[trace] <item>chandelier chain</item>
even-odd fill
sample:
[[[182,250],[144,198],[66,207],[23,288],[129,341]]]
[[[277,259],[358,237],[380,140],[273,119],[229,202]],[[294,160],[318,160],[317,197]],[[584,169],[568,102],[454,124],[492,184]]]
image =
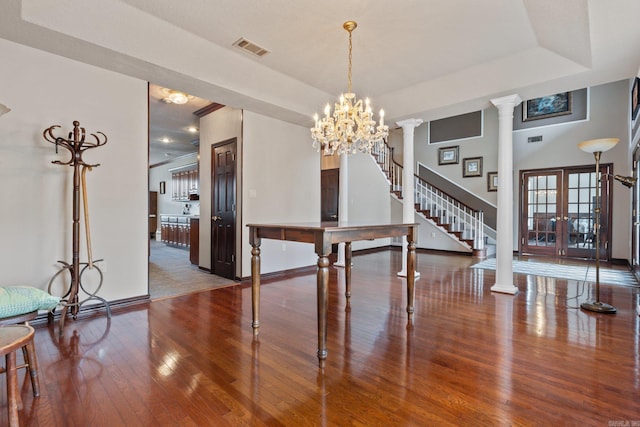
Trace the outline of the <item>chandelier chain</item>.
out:
[[[349,30],[349,40],[348,61],[348,93],[352,93],[352,30]]]

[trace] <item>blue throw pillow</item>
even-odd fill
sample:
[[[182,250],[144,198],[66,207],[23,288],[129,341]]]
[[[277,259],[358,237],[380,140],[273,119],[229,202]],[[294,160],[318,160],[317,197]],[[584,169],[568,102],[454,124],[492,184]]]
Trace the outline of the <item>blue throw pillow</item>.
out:
[[[51,310],[57,306],[60,301],[60,297],[55,297],[43,290],[27,286],[11,286],[9,287],[0,287],[0,318],[9,317],[29,313],[38,310]]]

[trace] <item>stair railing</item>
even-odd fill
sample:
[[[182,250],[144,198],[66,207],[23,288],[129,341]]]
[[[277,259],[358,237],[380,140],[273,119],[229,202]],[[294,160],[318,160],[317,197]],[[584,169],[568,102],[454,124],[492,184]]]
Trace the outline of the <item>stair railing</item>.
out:
[[[378,164],[389,180],[390,184],[390,189],[392,192],[401,193],[403,182],[403,168],[394,158],[394,149],[385,142],[382,144],[376,144],[372,150],[372,154]]]
[[[457,232],[460,240],[473,241],[472,250],[484,250],[484,216],[483,211],[471,208],[440,189],[430,184],[418,176],[414,174],[416,209],[423,211],[430,211],[430,217],[440,217],[440,224],[447,224],[448,232]],[[371,151],[378,164],[389,180],[392,192],[400,197],[402,190],[402,183],[403,167],[393,159],[393,149],[385,142],[381,146],[377,146]]]
[[[430,211],[430,216],[434,217],[438,217],[442,224],[448,224],[448,231],[455,232],[461,232],[461,240],[473,240],[473,249],[482,249],[484,246],[483,229],[484,225],[483,220],[483,211],[478,211],[473,209],[417,176],[415,176],[415,197],[416,203],[421,211]]]

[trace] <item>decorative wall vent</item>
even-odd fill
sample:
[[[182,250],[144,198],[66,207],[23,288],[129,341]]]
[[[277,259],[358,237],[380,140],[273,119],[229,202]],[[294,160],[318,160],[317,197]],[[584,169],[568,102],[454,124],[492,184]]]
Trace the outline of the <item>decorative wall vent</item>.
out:
[[[261,57],[265,55],[270,52],[268,50],[250,41],[243,38],[241,38],[234,42],[233,45],[254,55]]]
[[[540,136],[536,136],[528,137],[527,142],[529,143],[533,143],[542,142],[543,138],[542,135],[538,135]]]

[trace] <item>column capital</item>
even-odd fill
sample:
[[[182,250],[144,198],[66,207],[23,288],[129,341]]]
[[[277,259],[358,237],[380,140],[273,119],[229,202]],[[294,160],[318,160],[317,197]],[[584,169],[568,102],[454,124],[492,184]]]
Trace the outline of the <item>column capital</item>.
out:
[[[510,95],[498,98],[491,99],[490,102],[500,110],[504,108],[509,108],[513,109],[523,101],[518,94]]]
[[[414,128],[422,124],[424,120],[420,119],[407,119],[400,121],[396,122],[397,125],[403,128],[410,127]]]

